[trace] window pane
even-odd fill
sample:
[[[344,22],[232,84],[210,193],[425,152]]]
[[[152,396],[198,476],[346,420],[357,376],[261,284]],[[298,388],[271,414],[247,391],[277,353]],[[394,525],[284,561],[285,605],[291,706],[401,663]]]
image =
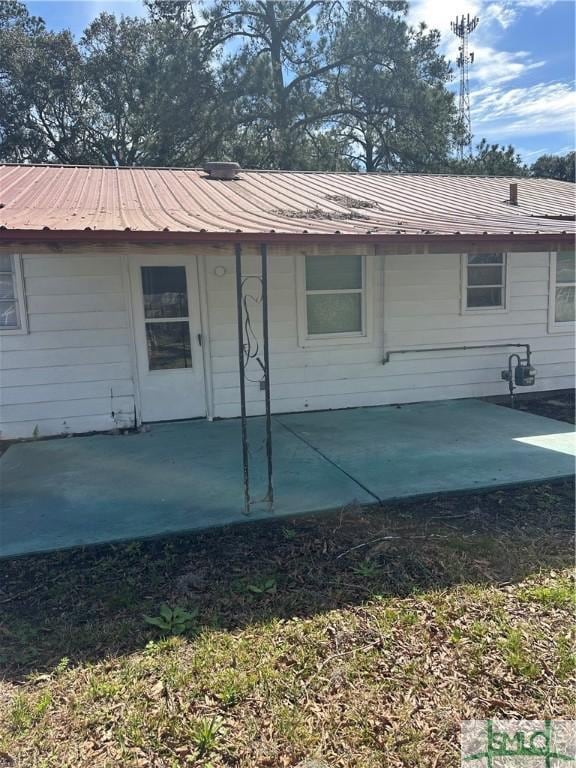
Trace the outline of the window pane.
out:
[[[0,328],[7,329],[13,329],[19,327],[17,304],[16,300],[10,301],[0,301]]]
[[[572,283],[576,282],[575,273],[575,252],[560,252],[557,254],[556,269],[556,279],[557,283]]]
[[[477,264],[503,264],[503,254],[491,253],[481,253],[481,254],[468,255],[468,262],[470,265]]]
[[[477,285],[502,285],[502,266],[472,266],[468,268],[468,285],[472,286]]]
[[[329,256],[306,256],[306,289],[313,290],[362,289],[362,256]]]
[[[555,318],[556,322],[575,322],[575,288],[573,287],[560,287],[556,288]]]
[[[13,270],[12,259],[11,255],[7,254],[0,254],[0,272],[12,272]]]
[[[8,274],[0,274],[0,299],[15,299],[14,284],[14,279],[12,275]]]
[[[501,307],[503,303],[502,300],[502,288],[468,288],[467,295],[467,308],[490,307]]]
[[[188,309],[186,271],[184,267],[142,267],[142,277],[144,300],[145,317],[149,319],[165,317],[188,317]]]
[[[146,323],[146,330],[149,366],[149,370],[189,368],[192,366],[189,324],[187,320],[182,322],[158,323]]]
[[[307,296],[308,334],[314,334],[347,333],[362,332],[362,298],[360,292],[351,294],[312,294]]]

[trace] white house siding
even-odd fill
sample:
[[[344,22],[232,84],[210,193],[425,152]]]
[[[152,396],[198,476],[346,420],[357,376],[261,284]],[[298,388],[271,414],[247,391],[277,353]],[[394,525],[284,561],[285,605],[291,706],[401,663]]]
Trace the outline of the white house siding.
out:
[[[508,390],[499,373],[507,364],[508,349],[415,353],[393,357],[387,365],[381,365],[386,350],[398,348],[505,342],[530,342],[538,375],[535,390],[561,389],[574,385],[574,334],[548,332],[549,253],[510,253],[510,311],[463,315],[460,309],[460,254],[372,254],[374,263],[372,291],[373,324],[371,341],[303,348],[297,342],[296,259],[303,258],[305,248],[271,249],[269,284],[272,406],[276,413],[504,394]],[[75,252],[24,252],[23,259],[30,334],[0,335],[0,438],[83,432],[134,424],[136,370],[130,318],[130,299],[122,253],[111,250],[86,249]],[[205,334],[213,378],[208,382],[215,418],[239,416],[236,304],[233,247],[190,247],[201,259],[201,274],[206,274]],[[256,383],[247,384],[248,410],[251,415],[263,412],[264,394],[259,388],[260,368],[253,363],[249,373]],[[244,272],[258,274],[260,265],[255,249],[244,248]],[[260,332],[258,306],[252,307],[256,333]],[[225,267],[225,275],[217,276],[215,267]]]
[[[24,253],[22,258],[29,327],[29,334],[0,334],[0,437],[5,438],[105,430],[134,423],[134,392],[131,333],[129,323],[128,302],[121,255],[92,252],[82,254]]]
[[[394,356],[388,364],[382,365],[385,350],[412,347],[514,342],[529,343],[533,350],[533,363],[539,372],[534,390],[559,389],[574,386],[574,338],[572,333],[548,333],[549,252],[510,253],[510,292],[508,312],[461,314],[461,256],[457,254],[374,254],[373,304],[375,313],[372,343],[353,342],[333,346],[303,348],[298,346],[295,260],[302,257],[306,249],[297,249],[295,253],[271,249],[269,293],[271,354],[271,389],[273,410],[277,413],[505,394],[508,386],[499,376],[507,364],[508,354],[519,350],[491,349],[473,351],[423,352]],[[239,415],[238,373],[233,259],[228,250],[207,256],[207,282],[213,378],[214,416],[229,417]],[[264,400],[258,384],[247,384],[248,413],[262,413]],[[244,258],[246,272],[259,272],[258,258],[249,255]],[[254,363],[250,375],[257,380],[262,376]],[[227,268],[224,277],[215,275],[217,265]],[[259,309],[254,308],[253,315],[257,320]]]

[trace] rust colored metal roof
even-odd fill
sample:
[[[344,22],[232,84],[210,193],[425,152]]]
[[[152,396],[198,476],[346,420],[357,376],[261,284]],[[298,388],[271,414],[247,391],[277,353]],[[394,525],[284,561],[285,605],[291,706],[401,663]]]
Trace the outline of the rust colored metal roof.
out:
[[[392,236],[543,235],[575,234],[575,184],[545,179],[440,175],[367,174],[308,172],[241,171],[235,181],[210,180],[202,170],[191,169],[0,165],[0,240],[19,233],[43,232],[144,233],[168,232],[193,236],[208,233],[228,240],[232,234],[297,236],[352,235]],[[509,204],[510,183],[518,183],[518,206]]]

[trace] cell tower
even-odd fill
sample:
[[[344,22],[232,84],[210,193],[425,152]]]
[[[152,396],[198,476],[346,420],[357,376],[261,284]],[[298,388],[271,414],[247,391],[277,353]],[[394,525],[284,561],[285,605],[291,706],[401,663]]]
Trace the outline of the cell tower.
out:
[[[460,70],[460,82],[458,116],[458,138],[457,151],[459,159],[464,159],[466,148],[471,154],[471,141],[472,137],[470,109],[469,78],[468,74],[470,65],[474,63],[474,52],[468,50],[469,35],[476,29],[479,22],[479,17],[470,18],[469,13],[465,18],[463,14],[451,23],[451,30],[461,41],[457,63]]]

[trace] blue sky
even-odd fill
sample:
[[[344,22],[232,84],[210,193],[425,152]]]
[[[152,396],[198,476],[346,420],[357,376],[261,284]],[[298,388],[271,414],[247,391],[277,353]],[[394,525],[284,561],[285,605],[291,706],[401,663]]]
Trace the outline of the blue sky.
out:
[[[471,38],[471,48],[475,53],[475,61],[470,73],[472,124],[475,140],[485,137],[490,141],[514,145],[527,163],[544,153],[562,154],[574,148],[576,103],[575,86],[575,40],[576,0],[413,0],[408,19],[415,24],[423,20],[430,27],[439,29],[442,35],[442,50],[452,62],[456,59],[458,42],[450,31],[450,21],[463,12],[480,16],[480,23]],[[42,16],[52,29],[69,28],[78,36],[88,23],[103,10],[135,16],[144,13],[143,3],[138,0],[94,0],[87,2],[75,0],[46,0],[26,3],[31,13]]]

